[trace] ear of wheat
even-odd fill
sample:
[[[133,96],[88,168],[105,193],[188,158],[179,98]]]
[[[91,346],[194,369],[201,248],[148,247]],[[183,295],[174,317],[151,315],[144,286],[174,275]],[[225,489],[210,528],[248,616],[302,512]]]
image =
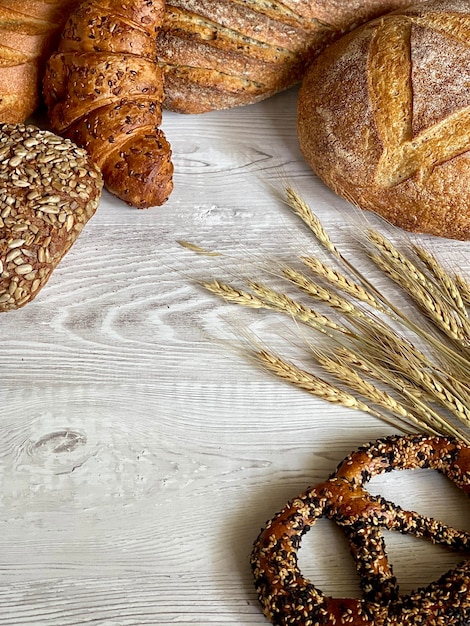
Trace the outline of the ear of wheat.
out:
[[[246,288],[240,289],[215,279],[199,282],[205,289],[229,302],[242,306],[268,310],[288,316],[324,337],[323,349],[307,338],[304,349],[326,375],[326,379],[253,342],[248,350],[252,359],[264,369],[290,384],[327,401],[365,412],[394,425],[404,432],[423,432],[458,437],[470,445],[470,283],[461,274],[448,272],[431,253],[418,245],[409,244],[405,253],[378,231],[368,228],[363,243],[367,257],[412,300],[423,320],[407,316],[343,255],[306,202],[293,188],[286,187],[285,202],[311,231],[317,244],[331,256],[334,265],[329,265],[313,255],[303,256],[298,260],[304,269],[300,271],[293,266],[279,263],[276,275],[286,281],[286,289],[279,291],[258,280],[247,280]],[[286,292],[292,288],[307,297],[312,304],[304,304]],[[324,305],[331,313],[324,314],[314,308],[313,303]]]

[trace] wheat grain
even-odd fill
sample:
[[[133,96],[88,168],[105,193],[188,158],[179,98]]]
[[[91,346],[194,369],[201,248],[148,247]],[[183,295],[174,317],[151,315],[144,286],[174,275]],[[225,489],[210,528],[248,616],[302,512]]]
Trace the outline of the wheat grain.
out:
[[[367,376],[382,383],[388,379],[388,384],[397,390],[406,388],[409,393],[415,394],[421,399],[426,400],[429,396],[425,391],[417,387],[412,383],[401,377],[395,372],[395,368],[385,367],[374,360],[369,361],[364,356],[360,356],[356,353],[344,346],[335,347],[334,353],[339,360],[360,371]],[[390,384],[393,379],[394,385]]]
[[[308,279],[305,275],[291,267],[285,266],[282,270],[284,277],[312,298],[323,302],[332,308],[337,310],[344,315],[352,315],[362,317],[366,315],[363,311],[354,306],[351,302],[339,296],[334,292],[321,286]]]
[[[387,265],[401,275],[407,276],[412,281],[432,291],[434,290],[434,285],[416,266],[412,261],[408,258],[382,234],[375,230],[369,229],[366,234],[367,240],[373,244],[375,248],[379,251],[382,258],[388,262]]]
[[[461,274],[455,273],[453,277],[458,288],[463,301],[465,305],[470,306],[470,284]]]
[[[286,313],[294,319],[303,323],[321,332],[328,334],[328,330],[335,331],[347,335],[352,334],[349,330],[326,317],[313,309],[306,307],[284,294],[279,293],[272,289],[257,283],[251,282],[250,286],[255,293],[233,287],[223,282],[214,279],[209,281],[199,281],[199,285],[208,291],[222,298],[228,302],[250,308],[263,309]]]
[[[205,256],[221,256],[221,253],[216,251],[208,250],[194,243],[184,240],[177,240],[177,242],[180,246],[196,253]]]
[[[340,389],[324,380],[267,350],[258,350],[253,352],[253,356],[264,368],[278,377],[315,396],[335,404],[372,414],[379,415],[376,411],[366,404],[359,400],[353,395],[345,391]]]
[[[320,259],[313,257],[302,257],[301,260],[311,272],[325,280],[332,286],[351,296],[360,301],[368,304],[379,310],[384,310],[384,308],[377,299],[360,284],[323,263]]]
[[[234,288],[226,283],[221,282],[215,279],[208,281],[200,281],[199,284],[208,291],[216,295],[221,297],[228,302],[251,308],[264,308],[267,306],[261,300],[252,294],[246,291]]]
[[[412,248],[418,258],[431,273],[437,284],[455,307],[466,319],[468,314],[458,285],[451,275],[445,269],[439,262],[433,254],[421,247],[413,244]]]
[[[299,194],[295,190],[290,187],[286,187],[286,201],[293,211],[308,227],[314,235],[319,243],[328,251],[336,256],[341,256],[341,254],[331,239],[318,218],[315,214]]]
[[[470,427],[470,411],[469,406],[464,403],[459,397],[457,384],[451,388],[445,380],[433,373],[423,372],[421,379],[421,385],[432,395],[433,399],[441,404],[443,408],[447,409],[465,426]]]
[[[467,370],[465,378],[456,378],[452,373],[448,375],[449,386],[453,388],[456,394],[461,400],[465,405],[470,407],[470,381]]]
[[[400,403],[388,393],[365,379],[353,367],[349,367],[343,359],[337,355],[327,355],[315,349],[314,354],[319,364],[328,372],[344,383],[351,389],[371,402],[392,413],[400,419],[420,425],[422,423]]]
[[[369,319],[363,319],[354,323],[361,332],[354,337],[356,351],[362,355],[362,363],[366,360],[369,367],[379,367],[382,380],[388,377],[387,371],[394,374],[388,378],[388,384],[392,383],[395,388],[404,388],[404,383],[408,382],[425,392],[431,401],[440,403],[442,407],[450,411],[465,426],[470,427],[470,410],[468,402],[468,387],[453,376],[443,371],[424,354],[411,343],[377,320]],[[351,360],[351,356],[343,348],[343,358]],[[407,392],[412,394],[412,389],[408,387]]]
[[[415,346],[405,337],[397,333],[393,328],[377,318],[371,317],[351,320],[351,322],[358,331],[355,337],[355,347],[359,354],[365,354],[368,358],[387,366],[392,367],[402,360],[412,364],[416,369],[429,367],[429,360],[426,354]]]
[[[350,335],[351,331],[311,308],[305,306],[283,293],[281,293],[263,284],[250,281],[249,285],[254,292],[265,305],[274,310],[288,314],[294,319],[314,328],[325,328],[333,330],[345,335]]]
[[[371,254],[370,257],[378,267],[408,294],[437,327],[449,337],[465,348],[469,346],[469,337],[467,324],[457,316],[452,308],[447,303],[447,302],[436,293],[425,288],[421,282],[415,280],[416,275],[410,276],[395,269],[388,261],[388,259],[380,255]]]
[[[465,307],[456,284],[440,265],[434,261],[432,256],[417,246],[412,247],[419,259],[431,270],[436,282],[430,279],[407,257],[386,238],[376,231],[368,230],[368,239],[381,253],[369,255],[376,265],[409,295],[431,319],[439,329],[463,348],[469,347],[470,325]]]
[[[427,395],[430,400],[435,403],[439,403],[444,409],[448,409],[461,423],[468,427],[470,426],[470,409],[460,399],[458,393],[454,393],[452,386],[444,379],[440,373],[434,369],[429,370],[419,366],[412,360],[403,355],[390,359],[389,369],[393,369],[401,376],[402,380],[407,380],[413,383],[418,389],[422,389]],[[407,389],[411,392],[410,388]]]
[[[334,352],[338,365],[335,373],[342,378],[344,382],[359,393],[367,392],[367,382],[354,371],[355,366],[369,376],[399,393],[406,403],[399,402],[382,390],[371,391],[370,400],[380,403],[385,401],[388,405],[388,409],[402,419],[408,419],[417,429],[432,433],[443,433],[463,439],[467,437],[445,417],[433,409],[431,405],[436,399],[435,387],[431,386],[434,393],[428,393],[408,380],[406,376],[402,376],[403,372],[398,370],[394,367],[385,367],[372,361],[362,359],[358,360],[354,353],[344,348],[340,348]],[[443,406],[454,404],[456,398],[444,398]],[[459,420],[466,423],[459,408],[455,413]],[[344,367],[344,374],[340,372]],[[327,367],[322,361],[322,366]],[[383,397],[379,394],[387,394]],[[346,366],[349,362],[351,367]],[[439,390],[442,395],[443,390]],[[333,357],[324,357],[330,359]]]

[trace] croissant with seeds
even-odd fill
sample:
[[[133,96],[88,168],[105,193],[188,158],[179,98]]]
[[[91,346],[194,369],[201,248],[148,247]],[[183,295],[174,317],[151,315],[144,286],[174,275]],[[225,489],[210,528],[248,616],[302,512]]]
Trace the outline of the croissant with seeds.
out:
[[[130,205],[140,208],[162,205],[168,198],[173,188],[172,178],[173,172],[170,146],[161,129],[163,90],[163,75],[156,61],[156,36],[164,16],[164,0],[84,0],[70,16],[65,26],[58,51],[49,59],[43,84],[44,96],[51,125],[55,132],[70,139],[87,150],[102,172],[106,189]]]

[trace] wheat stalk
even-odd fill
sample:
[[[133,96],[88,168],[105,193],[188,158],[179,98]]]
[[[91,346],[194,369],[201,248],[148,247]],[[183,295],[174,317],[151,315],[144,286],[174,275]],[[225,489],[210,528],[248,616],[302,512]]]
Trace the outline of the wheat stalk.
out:
[[[435,256],[420,246],[413,244],[412,249],[415,253],[417,257],[429,271],[435,279],[436,283],[451,303],[464,318],[468,318],[468,314],[460,288],[456,281],[445,269]]]
[[[418,284],[431,291],[434,291],[435,287],[433,283],[419,270],[413,262],[409,259],[383,235],[377,231],[368,228],[366,234],[367,240],[381,253],[381,257],[389,263],[387,264],[398,273],[408,276],[411,281]]]
[[[286,201],[296,215],[301,218],[315,236],[317,240],[326,250],[339,258],[343,258],[340,252],[331,239],[318,218],[299,194],[292,188],[288,186],[285,191],[286,195]]]
[[[367,235],[369,241],[373,244],[380,254],[370,254],[371,259],[388,275],[410,295],[445,333],[459,341],[465,341],[469,329],[466,325],[467,313],[455,283],[433,257],[417,246],[412,247],[420,260],[431,270],[435,280],[433,281],[420,270],[415,263],[400,251],[386,238],[380,233],[369,229]]]
[[[370,257],[381,270],[407,293],[408,293],[435,325],[440,330],[447,336],[456,342],[463,348],[469,347],[469,327],[468,322],[455,315],[455,310],[437,293],[427,288],[416,278],[418,274],[408,274],[395,267],[388,258],[380,255],[371,254]]]
[[[350,315],[360,317],[367,315],[360,309],[354,306],[351,302],[332,291],[308,279],[305,275],[291,267],[286,266],[282,268],[282,273],[285,278],[313,299],[320,301],[344,315]]]
[[[355,396],[333,385],[319,377],[303,369],[265,349],[253,351],[252,356],[268,371],[287,382],[315,396],[323,399],[331,403],[371,414],[385,420],[385,416],[360,400]]]
[[[343,359],[325,355],[317,356],[317,360],[325,370],[332,374],[354,391],[364,397],[369,401],[387,410],[405,423],[407,428],[411,425],[415,428],[433,435],[444,433],[451,436],[462,436],[460,432],[446,419],[438,413],[427,403],[423,401],[423,397],[419,390],[409,385],[404,385],[402,380],[383,368],[375,368],[374,378],[379,378],[380,382],[385,382],[402,396],[406,402],[397,400],[387,392],[366,380],[352,367],[348,367]]]
[[[327,317],[310,308],[306,307],[284,294],[279,293],[272,289],[254,282],[249,283],[254,293],[236,288],[226,283],[214,279],[209,281],[199,281],[200,286],[229,302],[250,308],[263,309],[286,313],[294,319],[321,332],[328,334],[328,330],[350,335],[350,331]]]
[[[305,306],[283,293],[281,293],[263,284],[252,281],[248,284],[263,303],[272,310],[286,313],[294,319],[314,328],[327,328],[341,333],[345,335],[351,335],[351,331],[315,310]]]
[[[342,255],[322,226],[319,219],[298,193],[288,186],[286,192],[287,203],[309,228],[314,235],[318,243],[342,263],[345,267],[373,297],[383,305],[382,309],[394,320],[398,320],[406,327],[430,343],[443,357],[452,362],[457,362],[462,371],[466,371],[470,365],[467,359],[450,347],[428,332],[420,325],[403,315],[399,308],[391,302],[360,272]],[[462,297],[466,302],[470,302],[470,284],[462,277],[455,276],[455,282],[462,285],[461,291]],[[466,291],[467,298],[463,297]]]
[[[405,391],[407,397],[414,396],[421,397],[423,392],[430,401],[440,404],[443,408],[449,410],[461,423],[470,428],[470,409],[466,401],[465,386],[453,377],[443,372],[414,346],[385,327],[369,321],[362,325],[364,332],[356,340],[356,348],[374,372],[379,371],[382,380],[387,379],[388,384],[400,391]]]
[[[462,298],[462,299],[466,306],[470,306],[470,284],[464,277],[457,273],[453,274],[453,278]]]
[[[337,386],[258,345],[250,350],[251,356],[265,369],[293,385],[329,402],[362,411],[407,430],[455,436],[470,444],[470,398],[469,371],[470,323],[467,308],[470,304],[470,283],[457,273],[452,275],[430,254],[418,246],[411,246],[411,255],[405,254],[380,233],[370,229],[366,230],[365,252],[379,270],[409,295],[430,322],[431,327],[409,318],[344,257],[309,206],[293,188],[286,187],[286,201],[292,210],[309,228],[318,243],[346,269],[347,275],[311,255],[301,257],[301,261],[308,270],[309,276],[288,264],[281,264],[277,276],[307,296],[326,306],[346,323],[341,323],[304,304],[299,300],[260,281],[248,280],[243,290],[214,279],[199,283],[206,289],[232,303],[252,308],[265,309],[285,314],[323,334],[328,340],[328,350],[313,347],[308,339],[309,351],[321,368],[339,382]],[[414,334],[425,345],[420,350],[411,340],[394,329],[391,322]],[[370,308],[358,307],[351,298]]]
[[[334,353],[338,359],[363,373],[364,375],[382,383],[386,382],[394,389],[400,391],[405,389],[407,396],[414,394],[419,398],[425,400],[429,395],[423,390],[417,387],[412,383],[403,378],[393,370],[374,361],[369,361],[363,356],[358,356],[358,354],[345,346],[335,347]]]
[[[301,259],[305,266],[314,274],[327,282],[333,287],[356,299],[373,307],[378,310],[385,311],[385,307],[368,291],[360,284],[347,277],[335,269],[330,267],[317,258],[313,257],[302,257]]]
[[[393,414],[405,422],[410,422],[416,425],[421,423],[419,419],[403,405],[387,392],[368,381],[353,367],[347,365],[347,361],[339,355],[334,353],[327,355],[318,350],[313,351],[316,359],[323,368],[355,392],[366,399],[373,404],[379,406]],[[427,431],[437,435],[437,431],[429,427]]]
[[[210,281],[200,281],[199,284],[210,292],[221,297],[228,302],[229,302],[251,308],[265,308],[266,305],[258,298],[252,294],[246,291],[234,288],[226,283],[214,279]]]

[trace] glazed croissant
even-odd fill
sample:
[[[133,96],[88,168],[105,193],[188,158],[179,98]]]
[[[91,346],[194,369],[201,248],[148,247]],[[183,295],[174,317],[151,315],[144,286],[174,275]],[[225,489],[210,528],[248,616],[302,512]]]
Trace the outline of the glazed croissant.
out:
[[[163,74],[156,61],[156,34],[162,22],[164,11],[164,0],[85,0],[70,16],[64,29],[58,51],[49,59],[43,84],[44,96],[51,124],[55,132],[69,138],[88,151],[102,172],[106,188],[127,203],[139,209],[164,204],[173,189],[172,179],[173,171],[170,146],[159,126],[162,118]]]
[[[9,123],[24,122],[37,108],[41,99],[41,83],[47,59],[57,44],[61,30],[72,8],[79,0],[0,0],[0,122]]]

